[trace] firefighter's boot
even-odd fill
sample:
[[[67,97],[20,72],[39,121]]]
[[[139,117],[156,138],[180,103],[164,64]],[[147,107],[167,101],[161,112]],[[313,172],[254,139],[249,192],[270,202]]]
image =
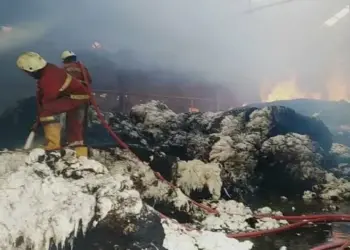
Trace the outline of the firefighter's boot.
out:
[[[77,146],[76,145],[75,150],[77,157],[84,156],[84,157],[88,157],[88,147],[84,146]]]
[[[61,147],[61,131],[62,127],[60,123],[48,123],[43,125],[44,132],[46,140],[45,150],[48,151],[59,150]]]

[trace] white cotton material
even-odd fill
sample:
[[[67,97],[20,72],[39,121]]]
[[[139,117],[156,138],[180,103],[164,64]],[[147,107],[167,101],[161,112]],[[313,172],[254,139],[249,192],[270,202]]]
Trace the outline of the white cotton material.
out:
[[[259,214],[264,214],[269,215],[267,214],[272,214],[272,209],[269,207],[261,207],[263,208],[259,208],[256,212]]]
[[[46,157],[45,154],[45,150],[41,148],[36,148],[31,151],[26,159],[25,163],[29,165],[34,163],[38,161],[40,157]]]
[[[166,183],[157,179],[152,170],[147,164],[139,161],[134,155],[127,151],[116,149],[115,154],[121,159],[117,162],[110,164],[113,166],[111,172],[130,176],[134,178],[140,179],[144,188],[141,193],[142,198],[151,198],[157,201],[165,201],[174,205],[174,207],[180,210],[189,211],[190,205],[188,197],[177,187],[174,191],[176,192],[169,192],[172,188]],[[98,153],[95,154],[95,159],[100,159]]]
[[[269,107],[264,107],[266,108],[256,110],[249,115],[250,119],[246,126],[246,127],[250,132],[254,132],[259,133],[260,137],[265,139],[269,131],[271,123],[271,108]]]
[[[331,173],[327,173],[326,176],[326,183],[322,185],[322,189],[320,195],[319,195],[321,199],[326,200],[331,200],[335,198],[337,200],[348,200],[350,197],[350,182],[342,178],[337,178]]]
[[[88,157],[81,156],[80,158],[79,156],[79,161],[80,165],[79,170],[90,170],[96,173],[99,173],[104,174],[108,173],[108,171],[106,167],[100,163],[94,160],[90,159],[86,158]]]
[[[241,131],[243,128],[242,118],[241,116],[235,117],[231,115],[227,116],[223,117],[225,118],[221,121],[221,132],[220,134],[224,136],[234,136],[241,132]]]
[[[176,196],[172,199],[172,201],[175,207],[182,210],[189,211],[190,207],[190,201],[188,197],[184,194],[183,193],[179,188],[176,188],[175,191]]]
[[[307,201],[315,199],[317,197],[315,192],[314,192],[307,190],[305,192],[304,190],[303,197],[302,195],[303,200]]]
[[[325,172],[321,167],[321,162],[322,156],[318,153],[315,152],[314,146],[312,141],[309,136],[305,135],[301,135],[296,133],[290,133],[283,135],[278,135],[270,138],[263,143],[261,148],[261,152],[266,155],[271,154],[279,154],[287,156],[292,155],[293,157],[286,163],[285,167],[290,171],[298,178],[302,180],[315,179],[319,180],[324,178]]]
[[[214,199],[219,199],[221,195],[222,180],[220,176],[221,170],[219,164],[215,163],[205,163],[199,160],[192,160],[190,161],[179,161],[177,164],[177,185],[188,195],[190,195],[191,191],[197,190],[201,190],[205,187],[208,187],[209,192],[211,193]]]
[[[169,120],[173,120],[176,119],[176,113],[171,110],[164,104],[159,101],[157,101],[153,100],[149,102],[144,104],[137,105],[132,107],[131,113],[135,114],[136,116],[144,118],[143,119],[143,124],[148,128],[164,126]]]
[[[237,202],[233,200],[227,201],[220,200],[216,208],[220,215],[208,215],[201,223],[203,229],[210,230],[219,230],[227,232],[244,232],[260,230],[268,229],[277,228],[283,225],[288,224],[288,222],[284,220],[277,220],[266,218],[258,219],[258,221],[255,228],[252,228],[245,220],[254,216],[254,215],[251,209],[247,207],[242,203]],[[282,215],[282,212],[273,212],[270,207],[265,207],[260,209],[255,213],[266,213]]]
[[[258,220],[254,228],[250,226],[246,220],[254,216],[255,213],[271,213],[275,215],[282,215],[281,212],[272,211],[270,207],[264,207],[253,213],[251,209],[243,204],[232,200],[228,201],[220,200],[215,207],[213,202],[210,206],[219,211],[220,215],[209,215],[202,213],[195,212],[191,206],[187,197],[177,188],[173,192],[169,192],[169,186],[161,182],[157,182],[154,175],[149,166],[139,161],[127,151],[116,150],[115,154],[122,160],[117,162],[112,171],[118,171],[123,174],[127,174],[140,179],[145,189],[142,192],[142,197],[165,201],[169,204],[173,204],[175,208],[181,208],[181,210],[187,212],[196,218],[200,218],[195,227],[204,231],[219,231],[223,235],[230,232],[245,232],[276,228],[288,224],[286,220],[276,220],[268,218],[263,218]],[[163,245],[169,249],[211,249],[210,247],[221,249],[228,246],[217,245],[215,242],[207,243],[198,243],[199,235],[195,236],[185,231],[177,231],[167,235]],[[197,248],[201,244],[207,244],[207,248]],[[210,245],[212,243],[215,245]]]
[[[0,151],[0,174],[1,178],[5,175],[4,174],[17,171],[18,168],[26,162],[27,156],[27,155],[23,153],[19,153],[13,154],[13,152],[11,151],[6,150],[4,151]]]
[[[242,124],[241,116],[236,117],[229,115],[230,116],[225,116],[220,125],[221,130],[220,133],[214,134],[220,138],[212,147],[211,153],[210,151],[209,156],[210,161],[219,162],[224,162],[230,158],[236,157],[237,153],[235,149],[237,142],[231,138],[240,134],[242,129],[243,129]]]
[[[162,225],[164,229],[165,233],[165,238],[163,242],[163,247],[169,250],[213,250],[224,249],[245,250],[249,250],[253,248],[253,243],[249,241],[240,242],[237,240],[232,238],[228,238],[225,234],[221,232],[199,231],[194,230],[190,231],[187,230],[182,226],[170,220],[162,219]]]
[[[244,113],[241,113],[235,116],[233,115],[228,115],[223,118],[220,124],[220,132],[212,134],[220,139],[213,144],[209,155],[209,160],[212,162],[222,163],[226,173],[230,173],[221,177],[231,179],[232,183],[238,181],[243,182],[252,174],[257,164],[257,160],[255,156],[258,153],[256,145],[267,138],[271,123],[271,109],[267,108],[253,111],[249,116],[248,122],[245,121]]]
[[[338,156],[346,158],[350,158],[350,147],[347,146],[342,144],[337,143],[333,143],[331,148],[330,153],[335,155]]]
[[[210,161],[219,162],[224,162],[230,158],[235,156],[236,152],[233,150],[234,146],[234,143],[230,136],[220,136],[220,138],[212,147],[212,149],[210,153],[209,154],[209,159]]]
[[[138,192],[132,189],[133,184],[129,177],[117,174],[112,176],[106,173],[106,169],[99,163],[89,159],[79,159],[81,168],[73,170],[83,172],[88,169],[81,179],[74,180],[58,176],[44,163],[35,162],[42,154],[42,150],[34,149],[27,158],[24,153],[10,152],[0,154],[0,166],[10,165],[2,174],[0,180],[0,249],[17,249],[14,245],[18,237],[23,237],[24,242],[18,249],[28,247],[34,250],[48,249],[51,238],[57,244],[65,244],[66,240],[71,234],[76,235],[81,224],[83,233],[86,232],[88,224],[94,219],[98,221],[103,220],[109,211],[114,210],[122,217],[140,214],[143,204]],[[97,175],[95,170],[99,170],[101,174]],[[66,161],[66,168],[70,167]],[[123,200],[122,204],[117,202]],[[86,165],[85,170],[82,164]]]
[[[220,112],[209,112],[201,113],[201,116],[200,123],[204,125],[207,130],[211,129],[212,126],[214,121],[218,118],[222,116],[224,112],[222,111],[218,111]]]

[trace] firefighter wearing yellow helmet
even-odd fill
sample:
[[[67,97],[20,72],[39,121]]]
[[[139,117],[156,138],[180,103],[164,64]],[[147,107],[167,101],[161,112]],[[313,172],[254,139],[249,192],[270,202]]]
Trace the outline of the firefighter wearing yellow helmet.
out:
[[[45,136],[47,142],[44,148],[48,151],[57,150],[61,149],[61,132],[60,115],[65,112],[67,116],[66,122],[67,134],[67,140],[68,146],[75,148],[78,156],[87,156],[87,147],[84,146],[83,132],[83,125],[82,114],[86,105],[89,101],[90,95],[88,88],[84,86],[81,82],[70,75],[63,69],[53,64],[49,63],[41,56],[37,53],[33,52],[25,52],[18,57],[17,62],[18,67],[37,80],[37,103],[38,119],[43,127]]]
[[[28,73],[34,73],[44,68],[47,64],[46,60],[41,57],[38,53],[32,52],[25,52],[27,53],[23,53],[20,57],[19,56],[16,63],[18,67]]]

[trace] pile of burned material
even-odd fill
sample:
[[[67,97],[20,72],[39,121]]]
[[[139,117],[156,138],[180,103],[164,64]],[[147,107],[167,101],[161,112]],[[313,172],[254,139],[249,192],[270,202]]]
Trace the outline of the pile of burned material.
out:
[[[233,239],[242,233],[279,228],[288,224],[285,220],[256,216],[260,214],[281,215],[267,207],[254,211],[241,201],[258,194],[262,197],[267,194],[308,199],[345,200],[350,198],[350,183],[340,175],[335,175],[330,171],[340,159],[347,159],[348,148],[332,143],[332,136],[323,123],[314,118],[303,116],[286,107],[246,108],[214,113],[185,113],[177,114],[157,100],[134,107],[129,115],[108,113],[104,114],[114,132],[129,146],[132,152],[124,149],[113,141],[97,119],[92,119],[87,136],[92,146],[90,159],[76,157],[74,151],[66,149],[60,153],[46,153],[41,149],[35,149],[29,153],[21,151],[4,151],[0,153],[1,195],[2,212],[0,217],[1,249],[57,249],[113,249],[194,249],[253,249],[252,242]]]
[[[248,197],[252,194],[271,194],[275,196],[302,197],[305,191],[315,192],[315,196],[324,199],[330,199],[329,195],[323,195],[324,188],[329,189],[329,182],[333,183],[334,177],[328,170],[336,166],[335,156],[332,152],[332,135],[322,121],[314,118],[301,115],[289,108],[276,106],[261,108],[241,108],[221,112],[193,113],[175,113],[162,103],[157,101],[147,103],[134,107],[128,116],[117,114],[108,114],[111,127],[132,149],[142,160],[148,162],[154,171],[161,173],[168,181],[180,186],[183,192],[195,199],[239,199]],[[91,137],[97,138],[95,129],[91,129]],[[347,194],[341,194],[340,199],[344,199]]]
[[[330,195],[322,195],[324,185],[328,186],[334,176],[328,172],[341,164],[341,171],[332,171],[338,180],[342,176],[346,155],[338,156],[341,148],[338,144],[332,144],[332,135],[322,121],[316,118],[302,115],[289,108],[278,106],[272,106],[261,108],[248,107],[218,112],[194,113],[175,113],[160,101],[152,101],[145,104],[134,106],[128,115],[116,113],[104,113],[105,119],[108,120],[113,130],[133,151],[141,160],[149,163],[153,170],[160,173],[167,180],[181,187],[183,192],[198,200],[205,199],[215,200],[219,197],[226,199],[246,199],[257,193],[261,198],[265,194],[271,194],[275,196],[302,197],[305,191],[315,192],[313,196],[328,199]],[[11,149],[22,145],[35,116],[35,97],[20,101],[17,106],[0,116],[3,126],[1,132],[4,136],[2,143],[13,142],[2,146]],[[95,116],[95,112],[91,108],[87,140],[88,145],[94,148],[111,148],[120,147],[113,139]],[[345,194],[339,197],[331,199],[346,199]]]
[[[186,210],[192,208],[182,191],[168,192],[171,188],[157,180],[150,167],[130,156],[128,152],[119,151],[107,157],[96,150],[91,160],[84,157],[77,158],[73,150],[49,153],[39,148],[32,150],[29,154],[13,151],[0,152],[1,175],[0,184],[1,191],[0,196],[1,205],[0,212],[0,249],[46,249],[72,249],[76,250],[103,249],[161,249],[175,250],[179,249],[198,250],[232,249],[247,250],[252,249],[253,245],[250,241],[240,241],[226,236],[226,230],[240,232],[257,230],[265,228],[275,228],[286,223],[285,221],[269,220],[256,220],[253,226],[245,220],[252,217],[252,211],[239,202],[221,202],[217,207],[223,212],[220,217],[210,217],[195,209]],[[161,199],[178,211],[187,212],[189,216],[201,217],[189,230],[178,222],[165,217],[144,202],[146,198]],[[226,220],[230,216],[229,212],[241,213],[234,219]],[[104,165],[97,161],[102,157],[110,161]]]

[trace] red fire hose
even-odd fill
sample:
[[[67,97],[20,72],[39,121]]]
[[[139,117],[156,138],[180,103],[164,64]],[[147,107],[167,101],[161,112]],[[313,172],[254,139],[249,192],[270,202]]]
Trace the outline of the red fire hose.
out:
[[[350,241],[348,240],[345,242],[344,243],[341,247],[340,250],[344,250],[350,247]]]
[[[302,226],[309,224],[330,222],[350,222],[350,216],[336,215],[338,216],[322,215],[316,215],[318,216],[312,219],[307,219],[301,218],[304,216],[299,216],[301,217],[298,221],[288,225],[283,226],[278,228],[259,231],[250,232],[233,234],[229,234],[228,237],[233,238],[239,239],[240,238],[253,238],[269,234],[274,234],[285,231],[301,227]],[[285,216],[280,216],[281,219]],[[269,217],[273,219],[274,216]],[[288,215],[284,217],[288,218]]]
[[[309,250],[326,250],[333,249],[344,250],[350,247],[350,241],[346,240],[336,240],[331,242],[322,244],[318,246],[314,247],[311,249]]]
[[[285,216],[263,215],[257,215],[254,217],[259,218],[267,217],[279,220],[286,220],[294,223],[274,229],[271,229],[258,231],[242,233],[228,233],[226,237],[239,239],[244,238],[252,238],[261,236],[269,234],[274,234],[285,231],[298,228],[306,225],[310,223],[333,222],[350,222],[350,215],[318,214],[320,215]],[[99,120],[104,127],[118,144],[123,148],[129,151],[134,154],[136,158],[142,162],[130,149],[126,143],[124,143],[112,129],[106,121],[93,96],[90,86],[88,86],[89,90],[90,100],[93,107],[97,114]],[[321,250],[334,249],[334,247],[341,247],[341,249],[347,248],[350,244],[350,242],[346,241],[339,242],[320,246],[310,250]],[[192,204],[198,207],[204,211],[209,214],[215,214],[219,215],[218,211],[208,206],[199,203],[187,197]],[[167,181],[159,172],[154,172],[155,176],[160,180],[167,183],[171,188],[178,188]],[[81,64],[80,66],[84,76],[84,79],[87,79],[86,73]],[[158,212],[162,218],[167,218],[166,216]],[[193,229],[187,228],[191,231]]]
[[[309,250],[323,250],[338,249],[343,250],[341,249],[346,249],[346,248],[348,245],[348,241],[344,240],[337,240],[339,241],[328,242],[330,243],[325,243],[321,245],[312,248]]]
[[[326,214],[328,215],[323,214],[323,215],[318,214],[316,215],[309,215],[291,216],[284,216],[266,215],[256,215],[256,217],[261,218],[267,217],[270,218],[278,220],[296,221],[303,220],[307,220],[320,218],[322,216],[326,216],[326,217],[331,219],[333,218],[342,219],[346,219],[344,220],[350,219],[350,215],[346,214]]]

